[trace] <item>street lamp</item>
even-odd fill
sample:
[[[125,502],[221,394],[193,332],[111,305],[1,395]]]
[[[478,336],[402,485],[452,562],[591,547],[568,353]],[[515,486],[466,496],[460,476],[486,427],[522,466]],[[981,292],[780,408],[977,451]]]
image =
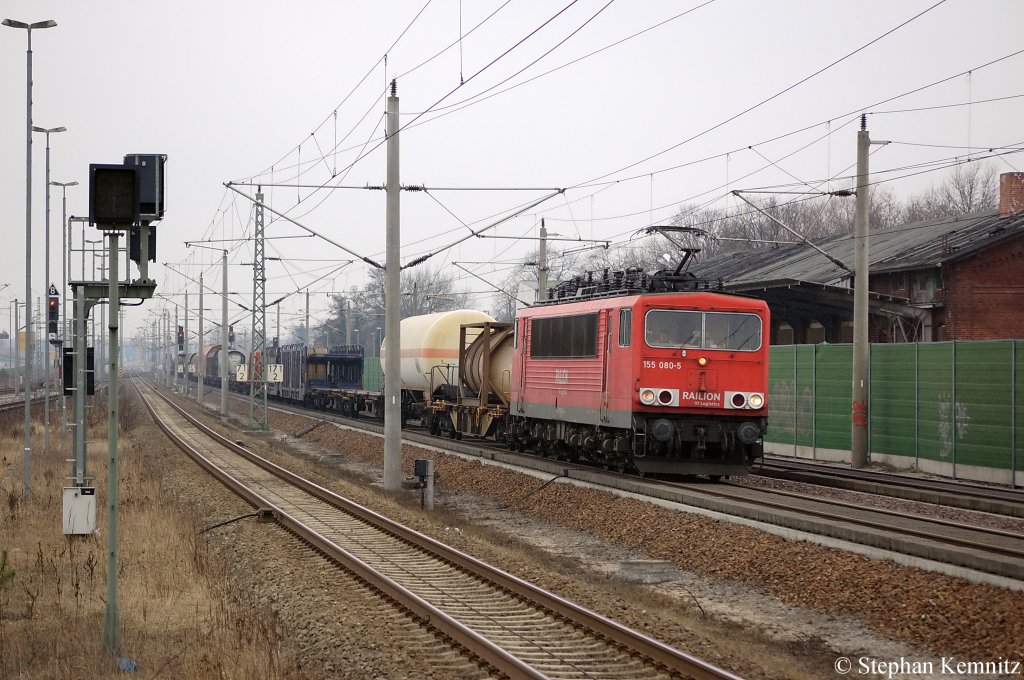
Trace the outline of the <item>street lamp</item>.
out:
[[[49,240],[50,230],[50,134],[67,131],[65,127],[45,128],[33,126],[32,131],[46,134],[45,160],[46,186],[45,203],[46,207],[45,224],[44,271],[44,287],[48,291],[51,284],[49,271],[50,257]],[[49,424],[50,385],[51,363],[49,359],[51,350],[49,343],[44,343],[46,362],[44,377],[44,389],[46,396],[44,403],[44,457],[48,452]]]
[[[67,290],[67,274],[69,258],[68,243],[71,237],[70,230],[70,222],[67,218],[66,205],[66,187],[77,186],[79,182],[75,181],[65,183],[54,181],[49,181],[50,186],[62,187],[62,276],[61,297],[62,301],[60,330],[61,340],[60,346],[63,350],[64,342],[68,336],[67,329],[67,305],[68,301]],[[65,431],[67,426],[66,401],[62,391],[62,414]],[[47,243],[49,230],[47,228]],[[49,262],[49,257],[47,257],[47,265]]]
[[[42,29],[57,26],[56,22],[52,20],[31,23],[27,23],[10,19],[4,19],[1,25],[27,30],[27,111],[26,134],[26,302],[31,300],[31,193],[32,101],[32,62],[31,33],[33,29]],[[31,424],[31,389],[25,389],[24,401],[23,498],[30,498],[29,477],[29,464],[31,449]],[[31,306],[26,303],[26,323],[25,372],[29,382],[31,379]]]

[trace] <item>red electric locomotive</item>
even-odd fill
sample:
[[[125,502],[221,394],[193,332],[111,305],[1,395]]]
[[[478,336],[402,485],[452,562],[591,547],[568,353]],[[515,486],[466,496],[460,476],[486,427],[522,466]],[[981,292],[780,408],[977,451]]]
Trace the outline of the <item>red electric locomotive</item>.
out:
[[[769,311],[764,301],[706,291],[638,294],[540,305],[520,310],[515,322],[506,438],[512,446],[647,473],[703,474],[716,478],[722,475],[745,474],[753,461],[762,455],[761,438],[767,426],[768,346]]]

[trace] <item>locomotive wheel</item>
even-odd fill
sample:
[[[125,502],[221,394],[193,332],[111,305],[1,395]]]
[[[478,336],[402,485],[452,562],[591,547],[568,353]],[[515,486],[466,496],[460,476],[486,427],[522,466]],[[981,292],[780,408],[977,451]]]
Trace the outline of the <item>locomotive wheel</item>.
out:
[[[462,440],[463,436],[463,434],[461,431],[457,431],[455,434],[455,439],[458,440]]]

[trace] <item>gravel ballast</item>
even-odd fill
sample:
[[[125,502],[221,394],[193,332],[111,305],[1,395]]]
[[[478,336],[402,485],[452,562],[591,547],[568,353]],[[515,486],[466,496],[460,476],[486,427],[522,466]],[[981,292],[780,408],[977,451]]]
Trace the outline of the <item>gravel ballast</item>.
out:
[[[282,436],[274,439],[247,438],[249,446],[349,497],[468,552],[691,653],[750,677],[834,677],[833,662],[837,656],[932,658],[955,655],[971,659],[1021,658],[1024,627],[1019,619],[1024,596],[813,545],[595,490],[556,483],[548,485],[530,475],[409,445],[403,446],[403,470],[411,475],[412,458],[433,458],[438,476],[435,514],[420,514],[415,493],[400,494],[399,503],[379,490],[383,446],[380,437],[333,425],[320,426],[296,441],[286,435],[307,430],[310,418],[271,411],[271,425]],[[325,621],[315,626],[302,620],[323,613],[324,607],[302,603],[337,600],[337,585],[310,598],[283,584],[276,590],[259,578],[261,605],[273,606],[285,626],[298,625],[297,645],[306,668],[328,669],[326,677],[362,677],[342,674],[351,661],[338,650],[353,643],[350,624],[340,633]],[[257,570],[248,560],[270,561],[272,574],[335,570],[314,555],[308,560],[283,558],[290,550],[261,546],[252,554],[232,547],[246,574]],[[667,563],[667,581],[642,586],[623,581],[623,561],[660,560]],[[385,658],[364,645],[357,647],[380,677],[432,677],[401,663],[383,663]],[[453,664],[437,677],[461,677],[451,672],[479,673],[471,664]],[[378,612],[356,628],[379,624],[388,631],[396,625]],[[232,531],[252,532],[266,540],[264,528],[240,521]],[[346,612],[362,611],[370,605],[348,606]],[[231,545],[250,538],[234,536]]]

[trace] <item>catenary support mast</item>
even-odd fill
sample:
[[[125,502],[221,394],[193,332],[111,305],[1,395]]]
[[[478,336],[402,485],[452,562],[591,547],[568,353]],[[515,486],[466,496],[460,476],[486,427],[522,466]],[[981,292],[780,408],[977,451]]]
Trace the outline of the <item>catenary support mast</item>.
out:
[[[400,218],[399,149],[399,102],[395,80],[391,84],[391,94],[387,99],[386,132],[387,137],[386,210],[385,360],[384,461],[384,489],[397,492],[401,487],[401,425],[402,415],[401,392],[400,329]]]
[[[857,174],[855,232],[854,242],[855,254],[853,340],[852,374],[851,461],[851,467],[856,468],[864,467],[867,463],[868,449],[868,439],[867,435],[869,414],[868,397],[868,369],[869,337],[868,333],[869,313],[868,309],[869,275],[868,242],[869,179],[868,172],[868,154],[870,143],[869,133],[866,129],[866,117],[862,116],[861,127],[857,139]]]

